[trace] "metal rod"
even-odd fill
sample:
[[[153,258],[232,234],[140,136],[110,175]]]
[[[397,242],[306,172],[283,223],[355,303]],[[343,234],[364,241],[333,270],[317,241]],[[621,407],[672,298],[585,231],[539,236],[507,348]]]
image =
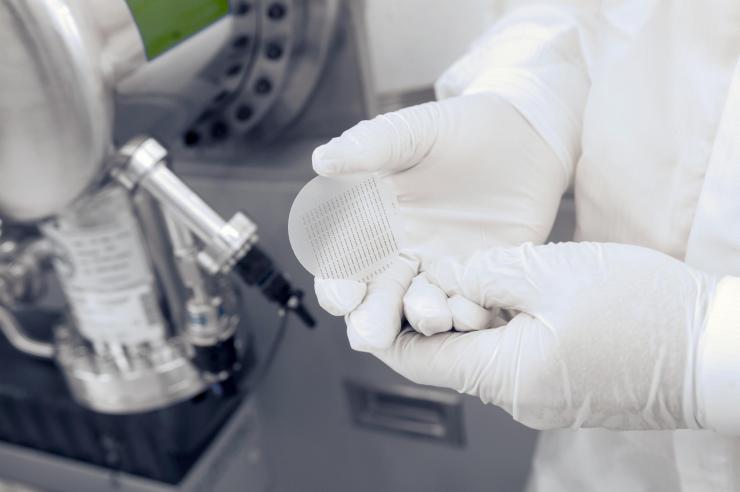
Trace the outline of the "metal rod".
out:
[[[213,237],[218,235],[226,223],[217,213],[165,166],[160,163],[148,173],[146,177],[139,184],[155,197],[166,209],[176,215],[179,220],[186,225],[188,229],[205,242],[210,241]]]
[[[202,303],[208,302],[209,297],[207,288],[204,279],[197,262],[197,258],[198,250],[189,229],[180,223],[177,219],[173,218],[171,212],[165,209],[164,214],[165,222],[176,261],[179,273],[184,284],[192,290],[192,301]]]
[[[170,314],[173,322],[171,327],[176,334],[184,324],[184,315],[179,307],[185,303],[183,284],[178,272],[176,263],[171,254],[172,246],[166,231],[166,225],[163,212],[156,201],[146,193],[137,193],[133,198],[136,212],[146,239],[146,244],[151,255],[151,265],[155,272],[158,281],[170,307]]]

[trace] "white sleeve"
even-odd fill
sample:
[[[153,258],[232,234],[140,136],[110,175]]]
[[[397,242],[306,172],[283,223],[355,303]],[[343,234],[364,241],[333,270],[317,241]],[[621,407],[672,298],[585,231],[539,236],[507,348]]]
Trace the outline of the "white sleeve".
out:
[[[502,19],[474,44],[468,52],[442,75],[435,85],[438,99],[484,91],[493,91],[517,108],[550,146],[562,162],[570,177],[580,153],[582,115],[590,85],[587,56],[593,42],[589,41],[595,34],[596,12],[586,12],[566,7],[553,6],[554,1],[545,5],[537,5],[515,10]]]
[[[707,316],[705,330],[700,341],[698,350],[697,373],[699,420],[703,427],[729,434],[740,435],[740,277],[725,277],[719,282]]]

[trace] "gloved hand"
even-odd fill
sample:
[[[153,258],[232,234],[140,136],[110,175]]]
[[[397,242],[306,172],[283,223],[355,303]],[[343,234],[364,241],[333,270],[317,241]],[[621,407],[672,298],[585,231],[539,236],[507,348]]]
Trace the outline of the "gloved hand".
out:
[[[336,176],[358,173],[374,173],[382,176],[398,197],[406,251],[416,259],[398,258],[395,269],[416,271],[418,260],[423,265],[442,256],[467,253],[492,246],[520,244],[525,241],[542,242],[550,231],[561,196],[570,181],[571,173],[515,108],[492,93],[479,93],[415,106],[362,122],[314,151],[313,167],[319,175]],[[399,332],[398,323],[389,324],[388,311],[400,309],[402,296],[410,285],[403,283],[383,293],[382,285],[397,284],[397,279],[408,275],[390,270],[370,287],[358,282],[316,279],[316,293],[322,307],[333,315],[347,315],[348,333],[353,349],[369,350],[387,347]],[[467,305],[456,315],[457,306],[429,312],[422,301],[406,313],[410,323],[426,335],[448,330],[456,319],[460,328],[471,322],[487,323],[488,314]],[[428,284],[423,276],[412,283],[409,296],[424,299]],[[372,301],[360,304],[367,296]]]
[[[603,427],[615,429],[667,429],[700,427],[702,414],[695,384],[697,348],[717,279],[659,252],[635,246],[599,243],[565,243],[536,246],[529,244],[513,248],[496,248],[474,254],[463,261],[447,259],[432,266],[426,275],[449,295],[462,295],[480,305],[511,308],[520,312],[505,327],[467,333],[448,332],[427,337],[409,330],[399,335],[391,348],[373,353],[389,366],[413,382],[449,388],[480,397],[484,402],[499,405],[521,423],[539,429],[569,427]]]

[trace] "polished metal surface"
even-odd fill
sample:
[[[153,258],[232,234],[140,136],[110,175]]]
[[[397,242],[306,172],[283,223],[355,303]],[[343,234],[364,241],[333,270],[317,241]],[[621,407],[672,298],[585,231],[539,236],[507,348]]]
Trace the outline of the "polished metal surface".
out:
[[[187,299],[184,304],[186,317],[183,323],[185,337],[192,344],[198,346],[212,346],[232,336],[235,332],[238,325],[238,317],[229,314],[224,300],[235,296],[228,296],[237,286],[228,285],[224,282],[216,283],[213,278],[206,277],[198,262],[198,249],[192,233],[170,214],[165,215],[166,226],[182,283],[188,290]]]
[[[13,253],[8,256],[0,255],[0,331],[15,349],[32,356],[49,359],[54,355],[54,349],[51,343],[36,340],[28,336],[10,308],[22,303],[31,303],[37,301],[46,289],[45,271],[49,266],[53,248],[47,239],[35,239],[21,244],[10,245],[10,241],[2,243]]]
[[[171,334],[176,332],[180,327],[184,326],[185,316],[182,307],[185,303],[186,297],[182,280],[180,276],[172,253],[173,249],[166,230],[166,223],[163,211],[152,197],[146,191],[133,194],[133,204],[144,236],[147,240],[148,250],[150,254],[152,265],[158,285],[170,309],[169,314],[170,318],[169,329]]]
[[[182,340],[174,337],[154,343],[135,346],[127,345],[97,345],[93,347],[86,343],[71,330],[60,326],[55,332],[56,359],[76,400],[87,407],[102,413],[116,414],[135,413],[158,409],[192,397],[204,390],[207,383],[190,361],[190,346]]]
[[[160,204],[166,210],[192,233],[198,237],[204,246],[197,256],[199,263],[206,271],[212,274],[228,272],[234,264],[249,248],[257,240],[256,225],[242,213],[236,213],[227,223],[207,204],[182,181],[165,166],[167,151],[153,138],[135,138],[123,147],[117,157],[117,166],[113,172],[114,178],[122,185],[131,190],[140,187],[149,192]]]
[[[44,271],[49,265],[53,253],[51,243],[44,239],[33,239],[19,244],[14,241],[8,241],[0,243],[0,249],[9,248],[6,254],[0,253],[0,306],[13,307],[19,303],[29,303],[37,301],[47,286],[44,277]]]
[[[65,212],[41,225],[42,234],[52,242],[54,253],[53,265],[78,332],[93,343],[138,343],[161,339],[166,336],[168,321],[159,303],[160,294],[156,281],[147,239],[143,234],[129,195],[122,187],[112,184],[96,193],[87,196]]]
[[[285,70],[284,78],[280,91],[280,96],[260,121],[257,127],[260,137],[269,139],[277,136],[303,109],[314,90],[325,67],[336,32],[336,25],[339,13],[339,0],[329,0],[322,2],[312,1],[294,2],[297,11],[293,15],[294,28],[297,32],[292,36],[291,59]],[[269,54],[269,44],[265,50]],[[263,62],[268,63],[269,57]]]
[[[180,112],[192,123],[170,121],[161,133],[181,132],[185,148],[220,142],[231,135],[253,135],[261,138],[275,136],[302,111],[322,72],[335,31],[338,0],[231,1],[232,15],[152,62],[147,62],[135,23],[123,0],[96,1],[88,0],[7,0],[0,5],[0,125],[0,216],[21,221],[36,221],[58,213],[103,179],[112,149],[115,126],[124,120],[137,121],[138,132],[161,130],[147,127],[164,92],[176,107],[196,106]],[[200,94],[214,92],[210,100],[201,100]],[[135,118],[138,110],[145,118]],[[116,104],[114,94],[122,95]]]
[[[64,293],[73,315],[70,325],[55,327],[55,359],[74,398],[82,405],[99,412],[117,414],[142,412],[166,407],[200,393],[208,383],[191,361],[193,349],[183,338],[167,334],[171,324],[162,309],[149,242],[159,235],[143,236],[139,228],[140,217],[135,213],[129,193],[121,186],[112,184],[102,190],[81,200],[63,214],[43,224],[42,231],[53,242],[55,258],[54,264]]]
[[[93,27],[80,19],[76,3],[57,0],[7,0],[0,4],[0,121],[0,216],[21,220],[34,220],[51,215],[66,207],[101,176],[104,156],[109,151],[112,113],[110,89],[106,87],[97,57],[91,52],[97,44]]]
[[[303,110],[313,94],[327,61],[336,32],[339,0],[231,0],[231,31],[213,60],[190,81],[182,84],[177,91],[150,93],[138,90],[136,98],[127,93],[118,98],[119,117],[122,121],[119,138],[128,139],[136,132],[149,131],[179,152],[222,152],[224,144],[230,145],[251,138],[265,139],[274,137],[286,128]],[[138,127],[127,130],[126,126]]]

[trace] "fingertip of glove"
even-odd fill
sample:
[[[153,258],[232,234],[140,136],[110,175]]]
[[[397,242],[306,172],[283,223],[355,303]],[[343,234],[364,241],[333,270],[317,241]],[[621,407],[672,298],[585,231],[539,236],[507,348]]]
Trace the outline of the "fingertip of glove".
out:
[[[327,176],[337,174],[338,168],[336,157],[332,157],[332,152],[333,140],[328,143],[315,148],[312,155],[312,165],[314,170],[318,175]]]
[[[359,309],[346,316],[347,332],[348,337],[351,347],[355,350],[366,352],[370,352],[388,349],[392,345],[400,330],[400,326],[395,326],[390,324],[385,320]]]
[[[460,295],[455,295],[448,299],[448,305],[452,313],[453,325],[457,331],[476,331],[486,329],[492,327],[492,315],[490,311]]]
[[[362,301],[366,293],[367,287],[365,283],[349,279],[343,279],[339,280],[315,278],[314,283],[314,287],[319,304],[322,308],[330,314],[336,316],[342,316],[346,315],[355,309]]]
[[[360,352],[364,352],[369,353],[373,351],[373,347],[361,336],[359,336],[348,321],[347,324],[347,337],[350,346],[352,350]]]
[[[357,173],[369,173],[377,170],[378,165],[357,144],[347,140],[345,136],[335,137],[335,138],[324,144],[314,149],[312,156],[312,165],[315,172],[319,175],[329,177]]]
[[[423,273],[416,276],[413,280],[403,299],[405,315],[412,327],[418,332],[428,336],[450,330],[452,326],[452,314],[448,306],[445,294],[437,287],[429,284]]]

